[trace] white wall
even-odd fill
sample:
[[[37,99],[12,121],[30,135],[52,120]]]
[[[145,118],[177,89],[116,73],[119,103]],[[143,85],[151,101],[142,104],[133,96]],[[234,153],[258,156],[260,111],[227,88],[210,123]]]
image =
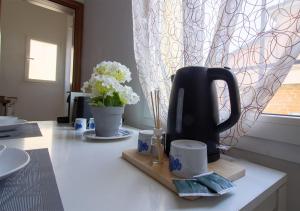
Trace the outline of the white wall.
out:
[[[2,0],[1,23],[2,42],[1,51],[0,90],[0,95],[10,96],[14,96],[18,97],[16,108],[16,114],[20,117],[29,120],[52,120],[59,116],[64,115],[64,72],[65,50],[67,23],[67,16],[63,14],[39,7],[22,0]],[[24,80],[25,64],[25,49],[26,39],[27,35],[36,37],[36,39],[45,39],[59,44],[58,50],[57,75],[57,83],[45,83],[27,82]]]
[[[92,71],[93,66],[104,60],[112,60],[120,62],[128,67],[131,71],[133,80],[130,84],[135,92],[136,92],[141,96],[142,94],[138,79],[134,56],[133,43],[132,21],[131,6],[131,0],[87,0],[85,3],[84,32],[82,70],[82,81],[88,80]],[[126,123],[134,126],[139,127],[141,123],[141,119],[143,112],[143,103],[138,103],[140,104],[126,106],[125,113],[125,119]]]

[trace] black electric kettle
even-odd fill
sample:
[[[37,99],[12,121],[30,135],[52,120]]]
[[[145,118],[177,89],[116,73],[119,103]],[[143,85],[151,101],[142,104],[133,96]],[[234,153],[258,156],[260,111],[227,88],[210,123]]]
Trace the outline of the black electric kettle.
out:
[[[168,114],[165,152],[169,154],[171,141],[178,139],[189,139],[201,141],[207,144],[208,163],[218,160],[220,157],[220,153],[218,148],[219,140],[219,133],[228,129],[234,125],[239,119],[241,111],[240,106],[240,97],[237,82],[235,77],[229,70],[229,68],[212,68],[191,66],[179,69],[173,77],[173,83],[171,91]],[[230,97],[231,113],[229,119],[219,124],[218,100],[214,80],[223,80],[227,83]]]

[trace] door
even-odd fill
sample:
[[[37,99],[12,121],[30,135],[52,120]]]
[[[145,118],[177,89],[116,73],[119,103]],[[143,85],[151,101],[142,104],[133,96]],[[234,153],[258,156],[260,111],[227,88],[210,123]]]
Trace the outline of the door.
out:
[[[2,26],[1,30],[2,42],[1,50],[0,95],[7,96],[18,97],[14,113],[19,117],[28,120],[55,120],[57,116],[65,116],[65,81],[66,53],[68,25],[68,20],[70,15],[54,11],[34,5],[22,0],[2,0],[1,11],[1,22]]]

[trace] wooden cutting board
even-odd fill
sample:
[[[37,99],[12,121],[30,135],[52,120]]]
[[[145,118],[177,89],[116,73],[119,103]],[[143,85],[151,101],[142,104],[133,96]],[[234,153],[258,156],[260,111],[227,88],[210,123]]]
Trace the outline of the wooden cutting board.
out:
[[[152,164],[151,156],[138,153],[136,149],[131,149],[122,152],[122,158],[126,160],[135,166],[139,169],[153,178],[168,188],[176,193],[175,187],[172,181],[173,178],[179,178],[172,174],[169,170],[169,166],[168,157],[164,154],[164,160],[163,164]],[[209,171],[213,171],[226,178],[232,181],[234,181],[244,176],[245,176],[245,169],[234,161],[229,161],[221,158],[217,162],[209,163],[208,166]],[[194,197],[189,199],[196,199]]]

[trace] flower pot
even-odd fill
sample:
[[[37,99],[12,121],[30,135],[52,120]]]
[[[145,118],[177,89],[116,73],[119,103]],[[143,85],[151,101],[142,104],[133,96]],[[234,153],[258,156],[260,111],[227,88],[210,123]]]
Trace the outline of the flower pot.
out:
[[[91,110],[94,118],[95,124],[95,130],[96,136],[105,137],[114,136],[117,134],[120,127],[121,126],[122,116],[124,112],[124,107],[91,107]]]

